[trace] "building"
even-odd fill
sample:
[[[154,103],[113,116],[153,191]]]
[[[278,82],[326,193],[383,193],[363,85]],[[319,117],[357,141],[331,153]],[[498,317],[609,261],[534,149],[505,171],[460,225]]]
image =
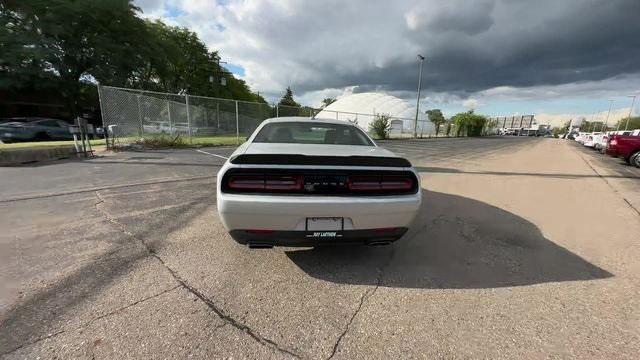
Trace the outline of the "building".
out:
[[[355,122],[365,131],[369,131],[369,125],[374,119],[376,115],[384,114],[391,116],[391,136],[412,136],[413,133],[416,110],[415,106],[409,104],[407,101],[388,94],[368,92],[354,94],[343,97],[326,107],[314,117],[319,118],[335,119]],[[433,124],[429,121],[423,110],[418,115],[418,124],[417,131],[418,135],[428,136],[435,133]]]

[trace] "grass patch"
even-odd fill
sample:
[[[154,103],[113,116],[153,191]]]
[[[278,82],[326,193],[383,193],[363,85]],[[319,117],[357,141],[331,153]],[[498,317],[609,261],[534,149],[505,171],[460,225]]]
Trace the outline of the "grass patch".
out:
[[[188,136],[180,135],[156,134],[141,138],[135,137],[120,138],[116,140],[116,149],[141,148],[153,149],[168,148],[184,148],[193,147],[216,146],[223,146],[238,145],[238,140],[235,135],[204,136],[196,137],[192,137],[190,141]],[[245,142],[245,136],[239,137],[239,143]]]
[[[237,145],[245,142],[245,135],[239,135],[239,143],[235,135],[222,135],[218,136],[214,136],[194,137],[192,139],[192,145],[207,146]]]

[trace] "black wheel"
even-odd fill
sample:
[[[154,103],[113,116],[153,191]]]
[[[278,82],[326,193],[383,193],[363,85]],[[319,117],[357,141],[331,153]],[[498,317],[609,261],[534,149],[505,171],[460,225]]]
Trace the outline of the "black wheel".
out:
[[[630,164],[640,168],[640,151],[638,151],[631,155],[630,160]]]

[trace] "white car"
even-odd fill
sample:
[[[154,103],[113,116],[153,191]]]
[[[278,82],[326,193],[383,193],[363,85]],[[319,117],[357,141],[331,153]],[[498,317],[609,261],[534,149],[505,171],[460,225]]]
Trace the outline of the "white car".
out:
[[[586,132],[579,132],[578,136],[575,139],[577,142],[584,145],[584,144],[587,140],[588,136],[592,133]]]
[[[287,117],[265,120],[254,132],[230,157],[219,171],[217,179],[217,207],[222,223],[236,241],[254,248],[278,246],[312,246],[326,244],[357,243],[371,245],[386,245],[399,239],[405,234],[421,207],[422,197],[419,176],[409,161],[377,146],[373,140],[355,124],[345,121]]]
[[[604,152],[608,143],[609,135],[608,133],[601,133],[594,137],[594,149],[595,149],[601,152]]]
[[[594,132],[586,135],[586,137],[583,143],[584,146],[594,148],[598,139],[599,135],[601,138],[602,134],[601,132]]]

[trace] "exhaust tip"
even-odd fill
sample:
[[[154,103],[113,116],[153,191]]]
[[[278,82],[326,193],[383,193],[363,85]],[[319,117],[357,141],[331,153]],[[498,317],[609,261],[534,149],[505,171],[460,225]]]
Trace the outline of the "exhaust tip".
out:
[[[373,241],[366,244],[369,246],[386,246],[391,244],[393,242],[389,241]]]
[[[251,249],[269,249],[273,248],[273,244],[265,243],[249,243],[248,246]]]

